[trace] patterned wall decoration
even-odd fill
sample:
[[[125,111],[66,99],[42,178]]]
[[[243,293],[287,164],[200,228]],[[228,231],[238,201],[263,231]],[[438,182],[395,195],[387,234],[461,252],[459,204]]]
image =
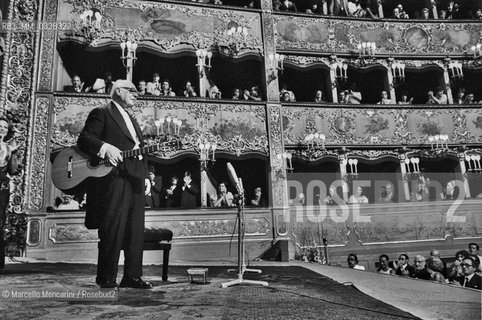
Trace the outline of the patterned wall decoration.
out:
[[[273,207],[277,208],[281,208],[285,206],[287,202],[286,196],[285,175],[285,169],[283,163],[284,159],[280,159],[276,156],[286,151],[284,149],[282,131],[281,127],[282,111],[280,105],[268,105],[269,129],[270,151],[270,161],[272,169],[271,175],[271,179],[273,202]]]
[[[55,56],[56,50],[56,31],[52,30],[43,30],[41,36],[42,40],[41,43],[41,50],[39,64],[40,71],[39,74],[39,80],[37,85],[38,91],[51,91],[52,78],[53,70],[53,61]],[[48,22],[57,21],[57,8],[58,0],[46,0],[44,10],[44,20]]]
[[[242,55],[246,53],[262,54],[263,48],[259,14],[250,12],[194,7],[177,4],[156,2],[108,0],[99,1],[93,0],[65,0],[60,3],[59,15],[65,20],[73,22],[73,29],[58,33],[61,40],[72,39],[79,41],[92,42],[92,46],[102,46],[113,42],[118,43],[120,39],[124,39],[127,32],[137,41],[140,47],[149,47],[157,51],[168,52],[175,52],[188,49],[207,48],[217,48],[222,53],[230,55],[235,51],[235,55]],[[79,15],[88,9],[96,9],[103,15],[100,28],[86,28],[81,22]],[[247,35],[235,36],[230,36],[225,32],[233,26],[246,27],[248,31]]]
[[[264,105],[228,104],[198,102],[151,100],[139,100],[135,108],[136,116],[148,143],[156,143],[157,133],[174,134],[174,124],[164,123],[163,127],[158,129],[154,121],[160,118],[175,117],[183,122],[177,134],[181,137],[182,145],[181,150],[173,149],[157,154],[161,157],[172,157],[184,151],[193,150],[197,145],[198,132],[207,129],[217,140],[218,150],[238,155],[253,152],[268,155],[268,142],[265,109]],[[109,101],[107,97],[99,96],[72,96],[57,96],[54,100],[55,115],[51,138],[51,150],[57,149],[76,144],[77,137],[80,133],[89,112],[95,107],[104,105]]]
[[[311,108],[283,107],[283,130],[285,144],[296,145],[305,143],[304,139],[307,134],[317,131],[322,132],[326,137],[326,145],[342,145],[346,144],[373,145],[427,144],[429,136],[440,134],[449,134],[449,143],[482,143],[482,113],[479,107],[470,108],[466,107],[447,109],[422,107],[409,109],[405,108],[386,109],[376,105],[368,106],[353,108],[348,106]]]
[[[431,22],[422,23],[412,22],[386,22],[342,20],[309,18],[283,15],[277,15],[275,19],[277,48],[283,50],[293,49],[315,51],[345,53],[357,53],[357,44],[363,42],[375,42],[377,46],[377,53],[390,55],[407,54],[428,54],[433,56],[464,55],[469,48],[478,42],[482,28],[481,23],[457,23],[456,21],[447,23]]]

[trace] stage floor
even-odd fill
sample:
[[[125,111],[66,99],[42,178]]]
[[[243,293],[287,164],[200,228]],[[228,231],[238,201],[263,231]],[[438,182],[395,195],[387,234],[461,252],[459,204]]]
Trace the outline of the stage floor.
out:
[[[27,298],[23,299],[8,297],[0,297],[0,319],[26,319],[30,318],[45,319],[172,319],[315,319],[418,319],[412,315],[363,293],[351,285],[343,285],[320,274],[299,266],[261,266],[262,274],[248,273],[246,278],[267,281],[270,285],[266,287],[254,285],[239,285],[227,288],[221,288],[221,284],[236,278],[238,274],[229,272],[227,266],[209,267],[207,284],[188,282],[187,267],[174,266],[169,269],[169,281],[165,282],[161,281],[161,266],[144,266],[144,279],[153,282],[155,286],[152,290],[119,289],[117,300],[107,301],[100,299],[89,301],[73,298],[69,301],[56,298]],[[96,269],[94,265],[83,264],[47,263],[8,263],[0,273],[0,291],[10,290],[19,290],[35,292],[47,291],[60,292],[96,291],[98,288],[94,282]]]

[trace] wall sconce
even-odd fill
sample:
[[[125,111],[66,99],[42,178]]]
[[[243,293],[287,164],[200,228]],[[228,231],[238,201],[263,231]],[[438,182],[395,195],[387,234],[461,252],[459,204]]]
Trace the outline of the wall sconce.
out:
[[[471,47],[470,50],[470,54],[474,55],[473,56],[473,59],[479,59],[482,55],[482,44],[478,43],[477,45]]]
[[[291,171],[289,172],[293,171],[292,160],[292,154],[289,152],[284,152],[282,153],[277,155],[277,159],[280,160],[284,159],[283,160],[283,168],[286,170]]]
[[[325,150],[325,145],[326,137],[323,133],[319,132],[314,132],[316,133],[311,133],[307,135],[304,139],[305,142],[307,146],[308,150],[315,148],[315,142],[316,144],[316,148],[319,148],[321,143],[321,148]]]
[[[206,68],[209,69],[211,68],[211,64],[212,52],[210,52],[205,49],[198,49],[197,51],[196,49],[197,63],[196,65],[198,68],[199,77],[201,78],[206,74],[205,72]],[[207,65],[206,62],[206,57],[207,59]]]
[[[406,170],[407,174],[417,174],[421,173],[419,163],[420,165],[420,159],[417,157],[413,157],[415,158],[406,158],[404,161],[405,167],[406,165]]]
[[[393,80],[393,85],[396,87],[404,83],[405,81],[405,70],[406,66],[404,63],[396,62],[392,62],[391,65],[391,69]]]
[[[478,154],[473,154],[471,155],[466,155],[465,158],[466,163],[467,161],[468,166],[468,170],[469,172],[473,172],[482,173],[482,169],[480,159],[481,161],[481,156]],[[473,166],[472,164],[473,162]]]
[[[445,134],[440,134],[438,135],[430,136],[428,137],[428,141],[431,145],[431,150],[434,150],[434,143],[435,145],[435,150],[442,149],[448,149],[448,144],[449,136]],[[445,148],[444,146],[445,143]]]
[[[358,163],[358,159],[349,159],[344,161],[345,165],[349,165],[350,167],[350,171],[347,170],[347,174],[350,176],[358,176],[358,167],[357,169]]]
[[[283,74],[282,73],[284,69],[284,62],[285,56],[281,54],[275,53],[277,54],[269,54],[268,57],[270,61],[270,66],[269,70],[270,70],[269,78],[269,82],[270,82],[277,78],[279,73]]]
[[[206,170],[206,169],[208,165],[209,161],[213,162],[217,161],[215,159],[215,153],[217,149],[217,143],[215,139],[211,139],[211,137],[209,137],[202,135],[198,140],[198,144],[197,146],[199,154],[199,158],[201,165],[202,170]]]
[[[457,84],[462,82],[463,80],[463,74],[462,63],[460,62],[449,62],[447,65],[448,70],[451,81],[453,84]]]
[[[242,27],[237,23],[233,21],[231,21],[228,25],[228,31],[227,29],[226,34],[228,37],[228,48],[229,48],[232,55],[237,55],[239,52],[239,44],[244,42],[245,44],[248,34],[248,30],[246,27]]]
[[[101,26],[101,22],[103,18],[102,14],[96,9],[85,10],[80,16],[81,22],[81,29],[83,36],[92,41],[97,38],[100,31]]]
[[[134,68],[135,62],[137,60],[136,53],[138,46],[136,42],[128,40],[127,40],[120,43],[120,48],[121,46],[122,52],[121,59],[123,64],[126,69],[126,79],[130,81],[132,81],[133,68]]]
[[[376,43],[374,42],[362,42],[357,45],[358,52],[359,54],[359,58],[371,58],[375,56],[376,52]]]
[[[157,135],[164,134],[168,134],[179,135],[182,124],[182,120],[179,119],[175,117],[168,116],[165,118],[160,118],[157,120],[155,120],[155,124],[157,129]],[[165,124],[166,123],[167,128],[165,129],[164,123]],[[173,125],[171,127],[171,121]]]
[[[335,78],[337,82],[341,85],[346,83],[348,78],[347,75],[348,64],[341,62],[335,62],[331,64],[331,68],[335,71]]]

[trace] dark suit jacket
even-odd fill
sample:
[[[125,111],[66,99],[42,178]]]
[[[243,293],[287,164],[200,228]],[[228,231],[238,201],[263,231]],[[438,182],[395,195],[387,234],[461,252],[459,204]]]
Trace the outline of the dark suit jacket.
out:
[[[197,199],[198,189],[197,185],[193,182],[191,182],[191,187],[189,188],[184,188],[186,189],[181,192],[181,207],[184,208],[193,208],[197,207],[197,203],[198,203]],[[182,191],[182,186],[181,189]]]
[[[482,277],[476,274],[474,274],[474,275],[469,282],[465,284],[465,287],[472,288],[480,290],[482,290]],[[462,285],[464,284],[465,276],[458,276],[460,277],[456,277],[454,280],[458,282]]]
[[[162,188],[162,177],[158,176],[155,176],[154,181],[155,185],[151,187],[151,192],[152,204],[153,208],[158,208],[160,207],[160,203]]]
[[[101,147],[104,143],[108,143],[118,148],[122,151],[134,149],[135,143],[127,128],[124,119],[115,105],[112,102],[105,106],[97,108],[91,111],[77,142],[80,149],[95,159]],[[106,204],[105,199],[106,189],[113,175],[122,175],[143,186],[145,178],[147,175],[147,160],[145,156],[143,159],[133,158],[125,158],[108,176],[98,179],[94,179],[88,182],[87,193],[86,218],[85,224],[87,228],[92,229],[98,228],[100,223],[100,218]],[[143,147],[143,142],[141,130],[135,119],[131,118],[138,137],[140,141],[140,147]]]
[[[170,188],[170,186],[164,189],[163,194],[162,194],[165,207],[170,208],[174,207],[178,207],[180,206],[181,198],[181,193],[182,191],[181,186],[177,185],[177,186],[172,195],[167,194],[166,190]]]

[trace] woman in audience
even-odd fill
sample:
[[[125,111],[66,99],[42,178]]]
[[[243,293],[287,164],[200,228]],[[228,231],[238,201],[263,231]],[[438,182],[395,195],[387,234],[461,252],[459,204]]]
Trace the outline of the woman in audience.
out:
[[[464,276],[461,266],[462,261],[467,258],[469,257],[469,253],[465,250],[461,250],[456,253],[454,262],[452,266],[448,268],[447,273],[447,277],[449,281],[453,281],[454,277]]]
[[[380,265],[376,272],[378,272],[382,274],[394,275],[395,274],[395,270],[392,269],[389,265],[390,260],[388,256],[389,255],[384,254],[379,256],[379,265]]]
[[[262,191],[260,187],[256,187],[254,191],[254,198],[250,201],[251,205],[256,206],[266,206],[266,202],[264,196],[262,195]]]
[[[211,198],[213,207],[230,207],[234,206],[233,199],[234,201],[234,197],[231,192],[227,191],[227,186],[225,182],[221,182],[218,186],[218,190],[217,195],[212,196]]]
[[[431,276],[431,280],[436,282],[443,283],[441,284],[446,283],[445,279],[443,275],[444,265],[440,258],[435,257],[431,257],[426,260],[426,269],[429,273]]]
[[[172,89],[170,83],[171,82],[167,79],[164,79],[161,86],[161,90],[160,95],[163,96],[169,96],[171,97],[176,96],[176,95]]]
[[[363,190],[361,186],[358,186],[356,190],[356,193],[352,194],[349,199],[348,202],[352,204],[358,203],[361,204],[365,204],[369,203],[369,202],[368,198],[364,195],[363,194]]]
[[[358,259],[356,254],[352,253],[350,253],[347,258],[348,267],[354,269],[361,270],[365,270],[365,267],[363,266],[358,265]]]

